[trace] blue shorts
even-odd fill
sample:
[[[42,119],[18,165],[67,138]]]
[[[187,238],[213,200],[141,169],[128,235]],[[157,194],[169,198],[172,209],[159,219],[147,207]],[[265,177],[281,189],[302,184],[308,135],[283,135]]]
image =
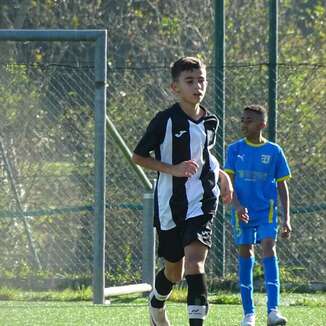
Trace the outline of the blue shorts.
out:
[[[253,244],[258,244],[263,240],[267,238],[271,238],[275,241],[277,237],[278,227],[276,223],[271,223],[252,225],[247,225],[243,226],[237,222],[233,227],[234,238],[236,245]]]

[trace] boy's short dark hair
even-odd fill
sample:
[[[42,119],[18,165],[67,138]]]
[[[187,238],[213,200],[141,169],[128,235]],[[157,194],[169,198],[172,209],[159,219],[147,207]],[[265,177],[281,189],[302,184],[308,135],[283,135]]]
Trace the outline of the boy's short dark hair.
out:
[[[183,71],[191,71],[194,69],[205,69],[206,67],[203,62],[199,59],[194,57],[183,57],[179,59],[171,66],[171,70],[172,80],[175,82]]]
[[[261,105],[256,104],[252,104],[252,105],[245,106],[243,111],[251,111],[256,113],[260,115],[265,122],[267,121],[267,111],[265,107]]]

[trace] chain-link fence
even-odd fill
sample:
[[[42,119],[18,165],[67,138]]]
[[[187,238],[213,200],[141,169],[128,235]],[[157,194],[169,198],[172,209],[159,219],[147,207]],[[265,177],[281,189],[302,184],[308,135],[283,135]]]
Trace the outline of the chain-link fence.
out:
[[[305,89],[306,97],[299,88],[301,96],[296,103],[286,104],[287,92],[292,94],[292,90],[285,89],[292,86],[290,78],[301,78],[302,66],[283,65],[279,67],[280,72],[279,83],[280,95],[278,115],[278,140],[285,152],[292,170],[293,178],[289,183],[291,199],[291,211],[294,231],[291,241],[279,240],[278,251],[281,260],[283,277],[289,282],[323,281],[325,274],[325,262],[323,258],[324,243],[322,231],[313,236],[315,227],[320,230],[326,230],[322,210],[325,204],[324,179],[325,164],[322,158],[325,148],[325,132],[321,127],[325,118],[321,115],[323,98],[316,104],[316,94],[312,97],[313,92],[318,92],[308,80],[302,80],[302,88],[308,82],[313,89]],[[129,146],[133,148],[144,130],[147,123],[156,112],[163,109],[173,102],[173,98],[169,91],[169,67],[164,68],[154,68],[148,71],[134,69],[125,71],[116,93],[113,97],[123,107],[132,101],[136,101],[137,111],[129,114],[128,120],[123,119],[120,123],[117,118],[119,107],[114,104],[110,103],[116,111],[109,110],[113,121],[124,136]],[[266,103],[268,98],[267,81],[267,64],[241,66],[231,65],[226,67],[226,145],[241,136],[240,129],[240,118],[243,107],[249,103]],[[225,269],[228,276],[237,271],[237,251],[233,243],[231,228],[228,220],[229,216],[229,209],[226,213],[226,220]],[[214,69],[210,66],[208,70],[209,90],[204,103],[209,109],[214,110]],[[214,279],[216,275],[216,264],[222,259],[215,254],[214,247],[222,245],[221,239],[215,238],[213,248],[208,263],[208,274]],[[308,137],[315,144],[313,148],[301,129],[296,125],[295,112],[301,116],[302,123],[309,123],[316,132],[315,140],[313,135]],[[312,78],[319,74],[319,81],[325,74],[325,67],[305,66],[307,78]],[[311,102],[304,112],[299,107],[306,98]],[[221,148],[221,144],[217,144],[217,149]],[[154,87],[152,80],[157,80]],[[314,153],[301,155],[310,151]],[[222,226],[215,224],[216,229]],[[305,130],[309,135],[311,130]],[[133,95],[133,89],[137,96]],[[318,188],[318,192],[312,190]]]
[[[279,99],[279,122],[278,139],[287,154],[292,169],[293,177],[289,183],[290,187],[292,214],[294,233],[290,243],[280,242],[279,247],[280,256],[285,263],[287,270],[299,276],[303,276],[310,281],[324,281],[326,276],[325,247],[325,239],[324,235],[326,228],[325,215],[324,211],[326,203],[325,189],[326,181],[326,165],[325,161],[326,145],[326,132],[323,126],[326,124],[325,109],[326,100],[323,95],[325,87],[326,66],[310,65],[286,66],[280,66],[279,88],[280,92]],[[296,94],[290,101],[289,94]]]
[[[0,164],[1,181],[0,213],[0,283],[8,286],[20,284],[30,288],[55,288],[81,284],[90,285],[92,276],[94,220],[94,81],[93,52],[84,43],[53,45],[43,42],[28,42],[20,44],[0,45],[1,56],[0,75]],[[278,88],[278,142],[283,147],[293,173],[293,179],[289,182],[293,228],[292,241],[278,241],[278,252],[281,262],[283,279],[293,284],[324,280],[326,275],[325,250],[325,169],[325,84],[326,68],[323,62],[321,34],[316,31],[319,25],[299,20],[302,15],[295,3],[286,2],[280,9],[280,58]],[[204,103],[211,111],[215,111],[214,88],[216,81],[212,62],[213,34],[213,1],[192,1],[192,7],[180,2],[159,1],[157,6],[135,1],[124,8],[123,2],[110,1],[97,27],[110,27],[109,33],[108,98],[107,113],[127,145],[132,150],[152,117],[175,101],[169,89],[170,79],[169,64],[182,55],[194,54],[204,59],[208,66],[208,91]],[[242,108],[249,103],[266,104],[268,96],[267,33],[268,0],[262,0],[250,5],[240,1],[226,1],[226,114],[225,119],[226,137],[224,146],[241,137],[239,123]],[[142,271],[142,199],[145,188],[108,132],[107,139],[107,181],[106,272],[107,286],[140,282]],[[233,276],[237,269],[237,252],[232,240],[228,208],[225,223],[225,277]],[[222,245],[220,239],[215,237],[207,266],[211,285],[216,278],[216,265],[221,259],[216,248]],[[312,49],[310,57],[303,51],[304,47]],[[128,29],[119,30],[126,20]],[[154,179],[156,175],[147,171],[149,178]],[[192,20],[198,21],[198,28],[193,27]],[[316,6],[316,15],[322,10]],[[218,151],[224,144],[217,144]],[[215,228],[222,227],[215,222]]]
[[[1,134],[2,175],[1,222],[2,274],[6,280],[29,276],[36,279],[41,271],[46,277],[40,279],[39,285],[48,286],[47,282],[66,284],[78,280],[90,284],[93,258],[93,225],[94,221],[93,202],[94,184],[93,165],[94,138],[93,131],[93,70],[89,68],[79,68],[56,66],[8,65],[1,66]],[[316,187],[322,190],[325,183],[325,164],[322,157],[325,147],[320,104],[308,103],[310,109],[306,112],[299,110],[303,97],[285,110],[282,101],[286,94],[280,93],[279,128],[278,139],[284,148],[293,172],[293,179],[290,184],[294,233],[291,242],[279,241],[279,254],[283,265],[292,276],[298,275],[306,280],[321,280],[325,277],[323,233],[326,228],[322,212],[325,206],[323,191],[316,192]],[[106,270],[109,284],[117,284],[141,281],[142,205],[143,186],[119,149],[108,133],[107,152],[107,225]],[[169,67],[149,70],[109,70],[109,97],[108,114],[131,149],[142,134],[147,123],[157,111],[165,108],[173,100],[169,91]],[[242,107],[249,102],[264,102],[267,96],[253,83],[251,87],[247,84],[246,92],[239,91],[244,81],[256,79],[261,83],[266,83],[266,65],[254,67],[228,67],[226,75],[226,143],[240,137],[239,122]],[[230,226],[226,218],[226,274],[236,272],[236,249],[233,244]],[[222,258],[217,256],[212,248],[208,264],[208,274],[215,278],[215,264]],[[283,70],[288,79],[303,67],[281,67],[280,89],[283,89],[282,78]],[[311,124],[308,143],[299,124]],[[324,68],[305,67],[312,75],[306,77],[311,79],[317,73],[323,73]],[[204,104],[212,110],[213,105],[212,86]],[[208,68],[208,80],[214,80],[213,69]],[[214,246],[221,246],[220,239],[214,238]],[[124,110],[125,105],[135,110],[130,112]]]
[[[0,220],[1,246],[1,278],[5,278],[5,285],[11,280],[30,278],[39,287],[47,286],[51,282],[72,280],[91,275],[93,261],[94,187],[94,125],[93,108],[94,88],[93,73],[91,69],[69,69],[65,67],[52,66],[1,64],[0,96],[1,132],[0,144],[1,166],[1,216]]]
[[[322,94],[325,86],[326,67],[321,65],[292,65],[283,64],[278,67],[279,72],[278,87],[279,91],[278,108],[278,121],[277,138],[278,142],[283,148],[289,162],[293,177],[288,183],[289,184],[293,233],[290,241],[279,240],[277,248],[281,263],[282,276],[288,283],[306,283],[321,282],[325,279],[326,265],[324,257],[325,253],[325,240],[323,236],[326,229],[323,211],[325,204],[325,162],[326,142],[325,131],[322,127],[326,121],[323,112],[325,105],[325,99]],[[267,68],[265,64],[258,65],[245,67],[231,66],[227,68],[226,77],[226,144],[241,136],[240,131],[240,119],[241,111],[247,103],[267,103]],[[236,270],[236,251],[231,240],[231,233],[227,232],[230,241],[227,241],[226,267],[227,271],[232,272]],[[244,81],[248,86],[244,89],[240,84]]]

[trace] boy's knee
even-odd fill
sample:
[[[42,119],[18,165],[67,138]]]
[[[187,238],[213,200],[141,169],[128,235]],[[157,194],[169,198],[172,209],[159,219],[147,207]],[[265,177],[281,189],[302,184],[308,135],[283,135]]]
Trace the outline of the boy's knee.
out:
[[[239,248],[239,254],[241,257],[248,258],[253,257],[255,255],[254,250],[254,246],[252,245],[240,245]]]
[[[205,272],[205,265],[204,261],[202,261],[194,259],[189,259],[185,261],[185,271],[186,275],[191,274],[201,274]]]
[[[167,279],[171,282],[175,284],[180,282],[182,280],[183,276],[182,274],[174,272],[170,272],[170,273],[166,275]]]
[[[264,239],[262,243],[263,251],[263,256],[265,257],[269,257],[276,256],[276,244],[274,240],[269,238],[268,239]]]
[[[178,283],[182,280],[183,276],[183,271],[178,269],[176,270],[170,269],[166,269],[165,272],[166,278],[171,282],[175,284]]]

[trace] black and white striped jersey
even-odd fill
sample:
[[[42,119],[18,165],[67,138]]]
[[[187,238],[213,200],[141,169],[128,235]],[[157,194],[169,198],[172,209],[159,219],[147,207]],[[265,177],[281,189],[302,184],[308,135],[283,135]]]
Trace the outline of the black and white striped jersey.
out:
[[[159,112],[149,124],[145,133],[134,150],[136,154],[146,157],[154,150],[156,159],[169,164],[177,164],[189,160],[195,160],[199,166],[197,173],[190,178],[182,177],[175,177],[165,173],[159,172],[154,197],[154,225],[162,230],[168,230],[173,228],[187,219],[202,215],[214,215],[217,208],[219,192],[219,188],[217,183],[219,170],[219,165],[217,160],[210,152],[215,143],[218,124],[218,120],[216,116],[209,113],[206,109],[202,108],[206,113],[200,120],[194,121],[183,111],[178,103],[164,111]]]

